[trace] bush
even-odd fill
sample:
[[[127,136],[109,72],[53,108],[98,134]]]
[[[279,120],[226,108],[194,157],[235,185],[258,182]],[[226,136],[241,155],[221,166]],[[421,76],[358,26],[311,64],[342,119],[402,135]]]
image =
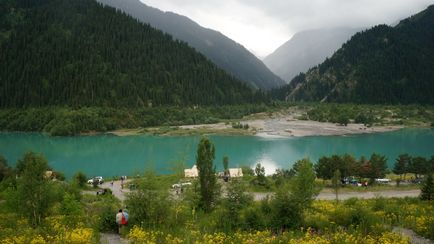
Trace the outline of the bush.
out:
[[[247,230],[251,231],[256,230],[263,230],[267,226],[266,219],[267,218],[263,213],[261,209],[256,205],[253,205],[243,209],[240,214],[241,222],[241,227],[243,230]]]
[[[98,230],[101,232],[116,232],[118,231],[118,227],[115,221],[115,216],[117,212],[113,207],[109,206],[104,206],[104,207],[99,215]]]
[[[73,181],[81,188],[84,188],[86,186],[87,182],[87,177],[84,173],[80,171],[81,172],[77,172],[73,177]]]
[[[250,166],[244,165],[242,167],[241,165],[242,172],[244,176],[254,176],[254,171],[251,167],[250,169]]]
[[[302,220],[302,214],[303,210],[300,208],[301,206],[298,201],[298,200],[292,197],[288,189],[284,187],[284,188],[278,191],[275,196],[271,201],[272,219],[272,226],[277,230],[295,229],[301,226]]]

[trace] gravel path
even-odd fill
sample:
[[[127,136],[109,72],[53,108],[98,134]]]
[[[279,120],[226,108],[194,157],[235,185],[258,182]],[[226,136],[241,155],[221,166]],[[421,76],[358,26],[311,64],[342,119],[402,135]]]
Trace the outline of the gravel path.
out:
[[[119,199],[123,202],[126,198],[126,194],[130,192],[128,185],[128,184],[130,180],[126,180],[123,182],[124,186],[123,189],[122,189],[120,180],[112,182],[114,183],[111,186],[111,181],[105,182],[101,185],[101,188],[106,188],[111,189],[114,196]]]
[[[127,244],[131,242],[125,239],[121,238],[118,234],[110,233],[100,233],[100,243],[103,244]]]
[[[433,244],[434,242],[428,239],[422,237],[418,235],[413,231],[409,229],[398,227],[394,227],[393,230],[393,232],[399,233],[405,236],[409,237],[410,241],[411,244]]]

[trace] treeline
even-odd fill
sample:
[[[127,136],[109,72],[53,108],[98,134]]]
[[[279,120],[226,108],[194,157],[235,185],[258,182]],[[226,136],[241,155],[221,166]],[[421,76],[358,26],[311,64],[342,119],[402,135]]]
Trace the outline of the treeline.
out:
[[[392,172],[401,176],[404,174],[411,173],[415,174],[416,178],[421,176],[430,172],[434,172],[434,155],[429,159],[420,156],[412,157],[407,154],[398,155],[393,168],[387,168],[387,159],[385,156],[373,153],[369,159],[363,156],[358,160],[350,154],[326,156],[321,157],[315,165],[316,177],[329,180],[333,178],[336,171],[338,170],[342,179],[350,177],[367,178],[371,180],[371,182],[378,178],[384,178],[387,173]]]
[[[432,106],[412,105],[396,105],[392,106],[382,105],[345,104],[330,103],[302,103],[298,105],[306,108],[307,112],[299,118],[301,119],[318,121],[321,122],[327,122],[338,123],[342,125],[346,125],[350,123],[356,123],[368,126],[375,124],[396,124],[396,125],[424,123],[431,125],[434,121],[434,109]]]
[[[4,0],[1,5],[0,40],[0,107],[35,107],[56,105],[77,107],[84,106],[140,107],[166,105],[216,105],[253,103],[267,101],[266,95],[260,91],[252,91],[248,86],[221,70],[185,43],[173,40],[170,36],[109,7],[105,7],[92,0],[39,0],[35,1],[19,0]]]
[[[72,135],[89,132],[102,132],[124,128],[133,128],[154,126],[169,125],[173,126],[189,124],[199,124],[214,123],[228,119],[239,119],[246,115],[254,113],[263,112],[272,108],[263,104],[253,105],[232,105],[205,107],[201,106],[185,107],[178,107],[172,106],[145,108],[134,108],[86,107],[81,108],[57,107],[51,107],[20,109],[4,109],[0,110],[0,131],[28,131],[45,132],[55,136]]]
[[[431,6],[416,15],[401,21],[397,26],[393,27],[382,25],[376,26],[368,30],[357,33],[332,56],[321,64],[294,78],[289,85],[273,92],[276,97],[293,101],[304,101],[349,102],[371,104],[434,104],[434,68],[434,59],[430,58],[434,55],[434,6]]]

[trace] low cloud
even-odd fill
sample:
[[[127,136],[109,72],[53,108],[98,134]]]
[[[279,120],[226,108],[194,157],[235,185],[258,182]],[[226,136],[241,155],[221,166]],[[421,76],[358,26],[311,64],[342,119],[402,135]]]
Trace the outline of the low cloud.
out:
[[[222,1],[212,0],[185,0],[181,1],[175,0],[140,0],[148,5],[187,16],[205,27],[219,31],[243,45],[258,56],[262,57],[272,52],[297,32],[308,29],[329,28],[346,26],[351,27],[368,27],[378,24],[393,24],[399,20],[421,11],[429,5],[434,4],[434,0],[313,0],[305,1],[283,0],[272,0],[268,1],[258,0],[226,0]]]

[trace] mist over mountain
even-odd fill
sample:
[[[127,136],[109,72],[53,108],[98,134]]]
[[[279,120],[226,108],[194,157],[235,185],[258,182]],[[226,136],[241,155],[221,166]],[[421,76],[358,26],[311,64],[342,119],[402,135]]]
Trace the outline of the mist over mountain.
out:
[[[286,81],[290,81],[297,75],[302,72],[306,72],[310,68],[314,67],[324,61],[327,57],[331,57],[335,51],[339,49],[342,45],[344,43],[349,40],[352,35],[361,30],[361,28],[355,28],[341,27],[339,28],[323,29],[309,30],[296,33],[291,39],[279,47],[271,54],[266,57],[263,61],[270,70]]]
[[[239,79],[245,81],[254,88],[267,89],[278,87],[286,83],[281,78],[274,74],[254,55],[241,45],[230,39],[219,32],[202,27],[187,17],[170,12],[164,12],[158,9],[150,7],[137,0],[97,0],[100,2],[119,9],[143,22],[148,23],[152,26],[165,32],[180,40],[186,42],[191,46],[203,54],[218,66]]]
[[[434,104],[434,4],[423,11],[402,21],[394,27],[383,25],[379,25],[367,30],[356,34],[328,59],[321,64],[295,77],[290,84],[274,92],[280,96],[285,96],[288,101],[313,101],[336,102],[369,103],[404,104],[416,103],[423,104]]]

